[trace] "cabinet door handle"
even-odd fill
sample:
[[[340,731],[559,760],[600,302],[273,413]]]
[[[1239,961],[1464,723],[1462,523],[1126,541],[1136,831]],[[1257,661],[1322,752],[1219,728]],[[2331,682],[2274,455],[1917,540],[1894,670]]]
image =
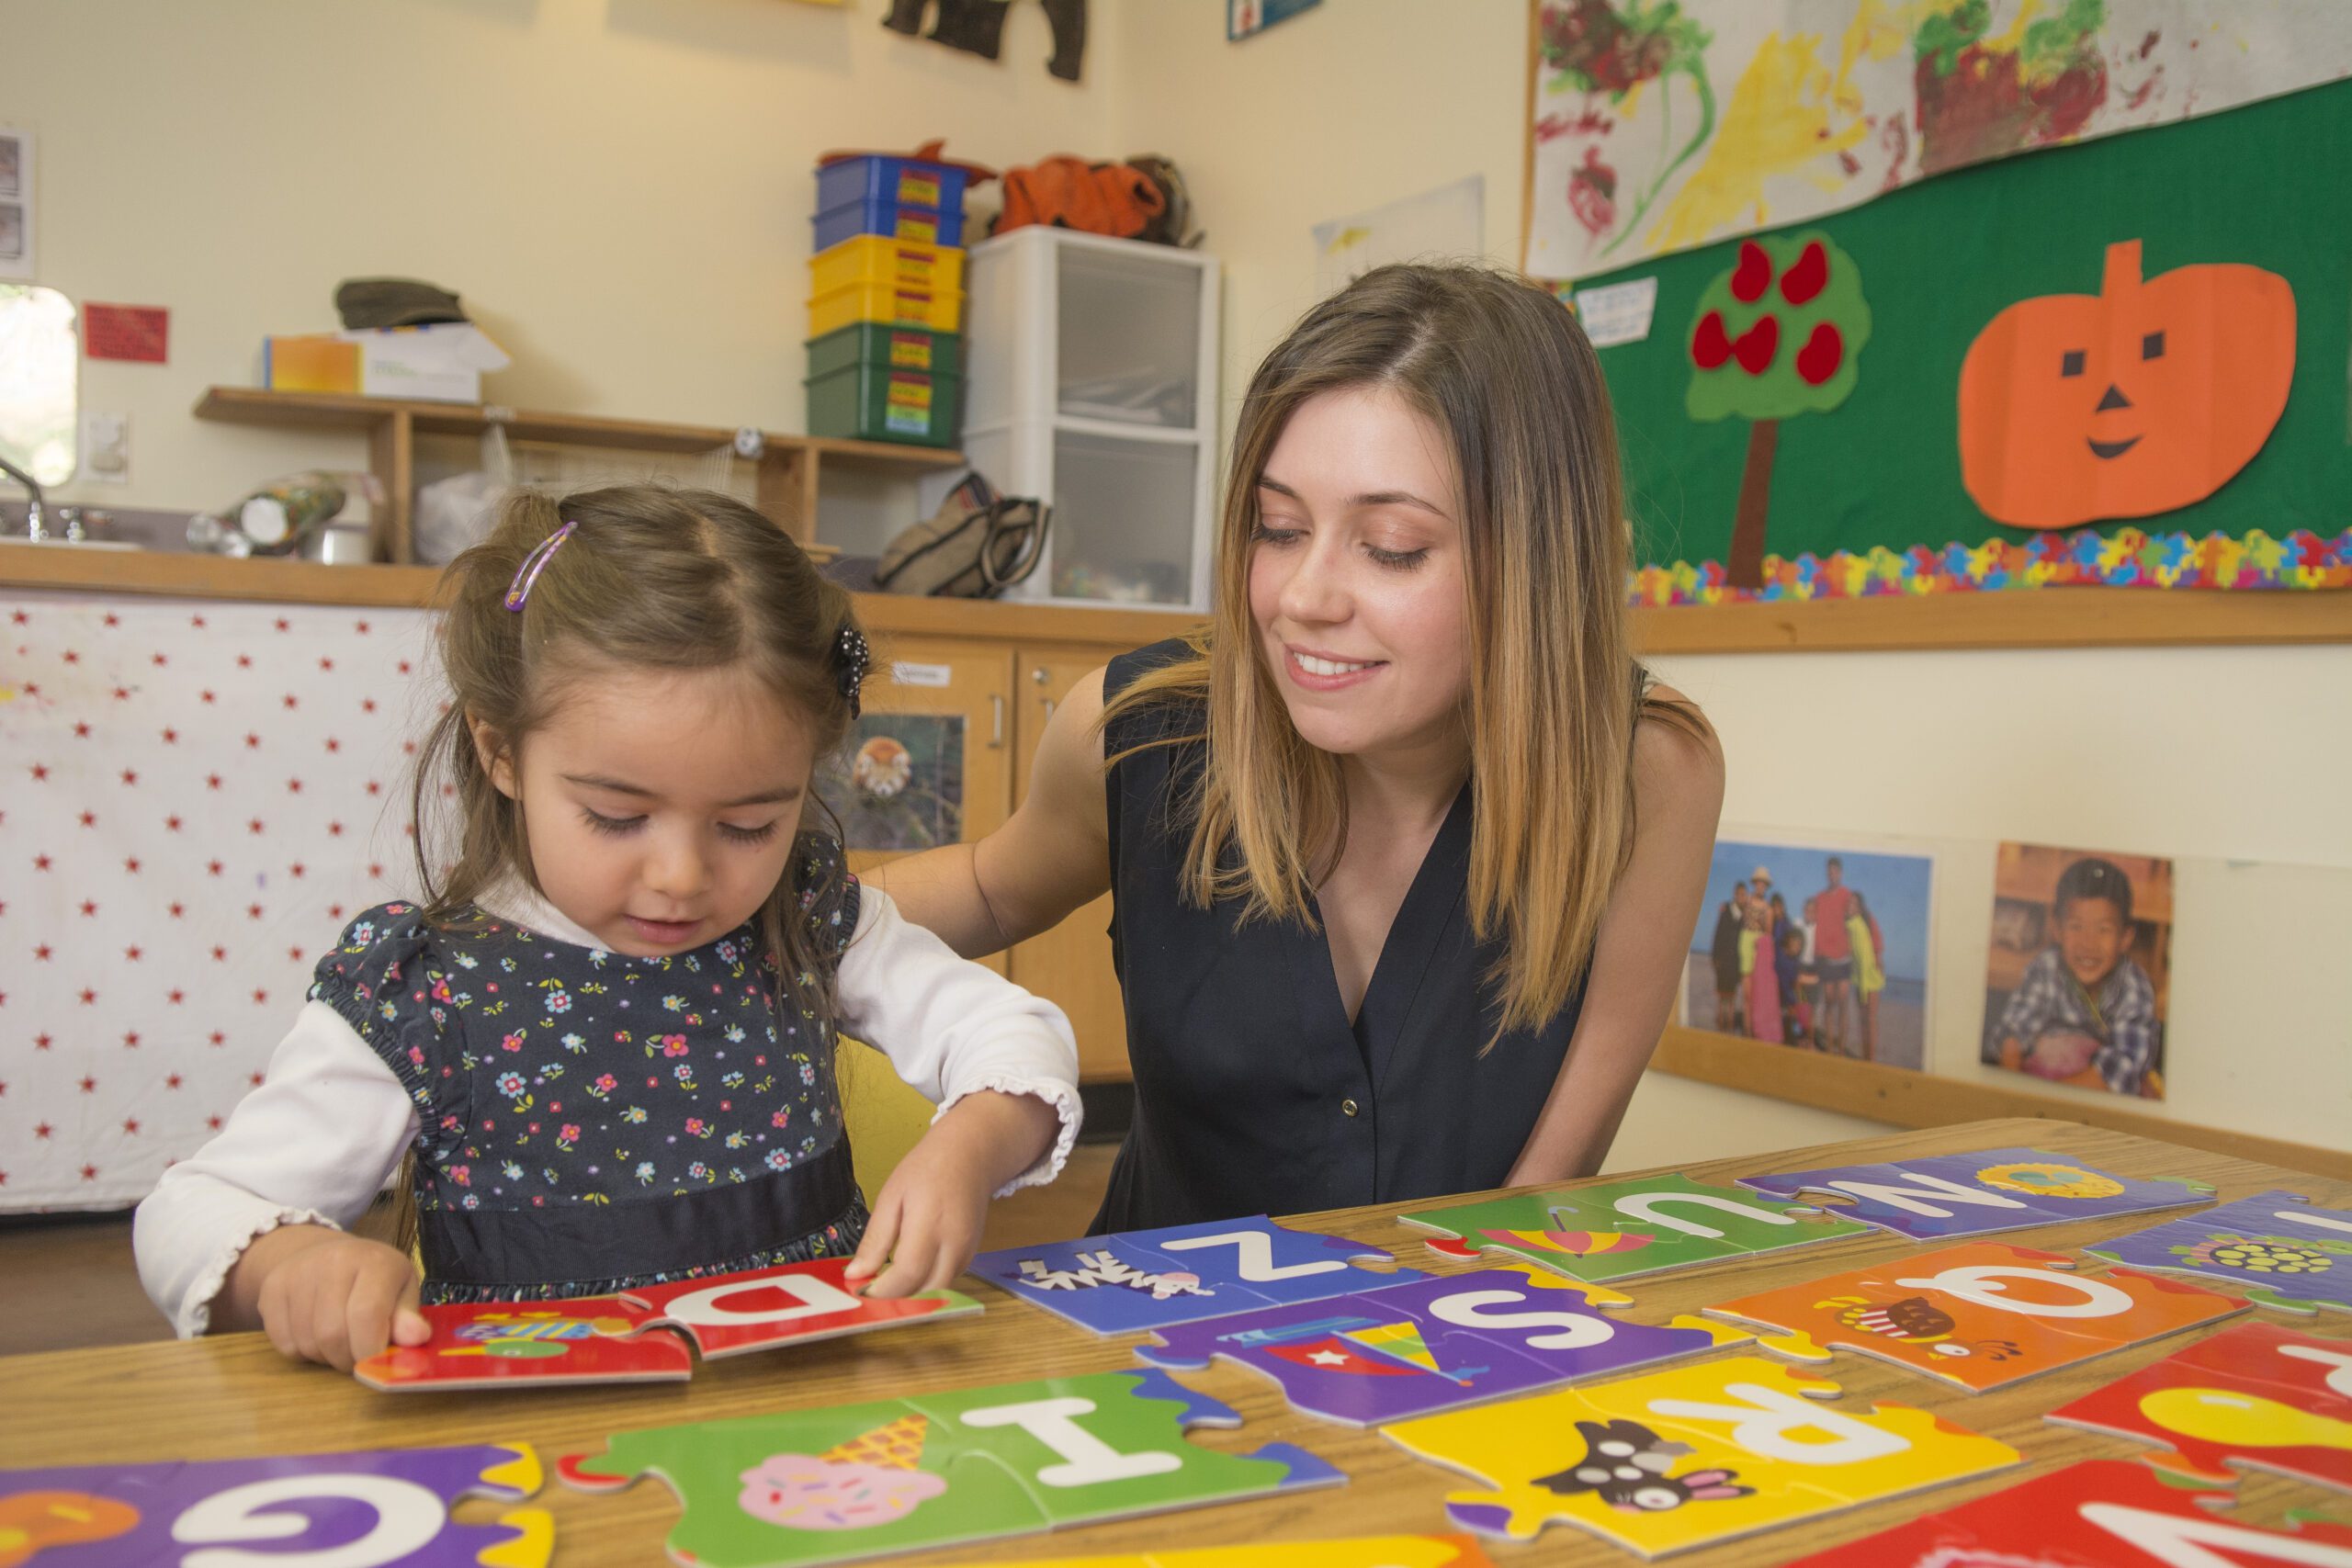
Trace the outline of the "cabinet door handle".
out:
[[[1043,716],[1046,722],[1050,722],[1056,709],[1057,705],[1054,699],[1048,697],[1041,699],[1043,707]]]
[[[989,696],[991,714],[991,734],[989,745],[991,749],[1001,748],[1004,742],[1004,732],[1006,711],[1006,699],[1002,694],[991,693]]]

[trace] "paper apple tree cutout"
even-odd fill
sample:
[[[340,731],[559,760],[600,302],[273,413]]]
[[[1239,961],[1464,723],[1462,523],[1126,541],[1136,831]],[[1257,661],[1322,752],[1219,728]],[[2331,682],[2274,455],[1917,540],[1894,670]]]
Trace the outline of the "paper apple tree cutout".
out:
[[[1958,428],[1963,486],[1984,512],[1997,523],[2023,528],[2052,529],[2170,512],[2210,497],[2255,457],[2283,412],[2294,367],[2296,310],[2291,287],[2282,276],[2243,264],[2197,264],[2143,279],[2140,240],[2109,245],[2099,295],[2052,295],[2018,300],[1996,314],[1971,344],[1960,376]]]
[[[1857,380],[1859,356],[1870,335],[1871,318],[1853,260],[1824,233],[1813,232],[1742,241],[1735,266],[1713,280],[1701,297],[1688,344],[1693,372],[1685,397],[1690,417],[1704,423],[1737,417],[1750,421],[1750,436],[1725,568],[1731,587],[1761,587],[1771,474],[1780,421],[1794,415],[1834,409],[1849,395]]]

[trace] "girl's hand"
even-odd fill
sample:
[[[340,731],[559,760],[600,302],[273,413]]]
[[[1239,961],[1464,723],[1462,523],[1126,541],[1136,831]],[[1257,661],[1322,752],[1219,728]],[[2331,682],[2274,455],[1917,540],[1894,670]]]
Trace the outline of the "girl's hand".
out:
[[[865,1237],[844,1273],[852,1286],[876,1274],[864,1294],[886,1299],[944,1287],[964,1269],[978,1249],[989,1198],[1006,1181],[1035,1163],[1058,1131],[1058,1116],[1051,1105],[1035,1096],[981,1091],[966,1097],[933,1126],[891,1173],[875,1203]]]
[[[223,1292],[253,1301],[262,1327],[277,1348],[289,1359],[321,1361],[345,1371],[391,1345],[420,1346],[430,1337],[429,1326],[417,1310],[421,1279],[408,1256],[390,1247],[315,1224],[294,1224],[273,1229],[248,1245]]]

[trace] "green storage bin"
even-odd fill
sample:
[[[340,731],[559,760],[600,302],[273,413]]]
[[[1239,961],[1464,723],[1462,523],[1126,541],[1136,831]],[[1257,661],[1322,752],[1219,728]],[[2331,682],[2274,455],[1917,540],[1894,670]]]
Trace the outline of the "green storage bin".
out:
[[[808,428],[811,435],[864,439],[944,447],[955,446],[960,430],[962,377],[904,369],[861,359],[806,380]]]
[[[949,377],[961,377],[960,334],[911,326],[862,321],[807,342],[807,376],[811,381],[860,362]]]

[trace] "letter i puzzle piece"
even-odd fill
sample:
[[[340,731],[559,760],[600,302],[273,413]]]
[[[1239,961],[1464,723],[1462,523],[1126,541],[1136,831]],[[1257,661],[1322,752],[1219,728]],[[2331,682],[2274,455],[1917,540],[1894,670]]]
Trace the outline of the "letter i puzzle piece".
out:
[[[2188,1273],[2222,1283],[2267,1307],[2307,1314],[2322,1307],[2352,1312],[2352,1211],[2321,1208],[2301,1194],[2277,1189],[2087,1247],[2092,1255],[2135,1267]]]
[[[2142,1179],[2120,1177],[2030,1147],[2004,1147],[1965,1155],[1932,1156],[1907,1162],[1842,1166],[1739,1179],[1741,1186],[1787,1201],[1815,1193],[1850,1201],[1836,1213],[1917,1240],[1946,1240],[2042,1225],[2186,1206],[2209,1201],[2214,1190],[2210,1184],[2180,1179]]]
[[[1476,1259],[1481,1251],[1499,1250],[1547,1269],[1587,1282],[1610,1282],[1736,1258],[1871,1234],[1870,1227],[1824,1213],[1814,1205],[1762,1198],[1740,1189],[1710,1185],[1673,1173],[1403,1213],[1401,1223],[1444,1237],[1428,1245],[1446,1257]]]
[[[1409,1268],[1376,1272],[1355,1268],[1355,1260],[1395,1263],[1385,1250],[1350,1238],[1290,1230],[1262,1216],[1115,1235],[980,1254],[969,1269],[1018,1299],[1045,1308],[1099,1335],[1141,1331],[1272,1305],[1317,1300],[1430,1277]]]

